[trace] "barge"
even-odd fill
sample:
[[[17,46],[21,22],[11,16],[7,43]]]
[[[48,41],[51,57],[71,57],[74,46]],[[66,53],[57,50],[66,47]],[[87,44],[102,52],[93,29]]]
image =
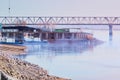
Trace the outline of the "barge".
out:
[[[55,29],[54,31],[50,31],[44,30],[38,28],[34,28],[26,26],[7,26],[9,27],[3,26],[1,30],[1,43],[8,43],[23,44],[25,42],[46,42],[50,41],[65,40],[75,40],[73,41],[79,40],[77,41],[84,40],[93,40],[94,38],[93,39],[93,34],[89,33],[83,32],[82,31],[78,29],[80,31],[71,31],[71,29]]]

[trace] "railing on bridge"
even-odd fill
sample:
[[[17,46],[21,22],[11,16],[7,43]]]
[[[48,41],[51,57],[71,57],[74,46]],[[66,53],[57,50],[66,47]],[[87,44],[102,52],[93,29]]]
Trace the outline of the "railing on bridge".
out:
[[[120,25],[120,17],[26,17],[18,16],[20,17],[10,16],[6,17],[0,16],[0,23],[2,23],[2,25],[110,25],[108,24],[115,25]]]

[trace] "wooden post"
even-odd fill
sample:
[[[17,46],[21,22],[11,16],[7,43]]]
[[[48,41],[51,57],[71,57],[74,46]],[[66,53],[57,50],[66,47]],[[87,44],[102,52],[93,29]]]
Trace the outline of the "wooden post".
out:
[[[64,33],[62,33],[62,39],[64,39]]]
[[[40,42],[41,40],[42,32],[41,34],[40,32],[39,37]]]
[[[74,39],[74,33],[72,33],[72,39]]]
[[[56,39],[58,39],[58,33],[56,33],[55,38]]]
[[[46,34],[46,39],[48,39],[48,31]]]

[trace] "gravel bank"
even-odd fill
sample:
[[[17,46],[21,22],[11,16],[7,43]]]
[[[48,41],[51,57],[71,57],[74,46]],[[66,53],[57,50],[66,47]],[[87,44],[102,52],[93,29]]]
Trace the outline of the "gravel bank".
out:
[[[0,70],[1,70],[3,74],[7,76],[7,75],[15,79],[10,79],[12,80],[69,80],[71,79],[66,79],[54,76],[49,75],[47,71],[48,70],[45,70],[41,67],[40,67],[37,65],[29,63],[30,62],[23,61],[13,57],[12,55],[3,53],[0,53]]]

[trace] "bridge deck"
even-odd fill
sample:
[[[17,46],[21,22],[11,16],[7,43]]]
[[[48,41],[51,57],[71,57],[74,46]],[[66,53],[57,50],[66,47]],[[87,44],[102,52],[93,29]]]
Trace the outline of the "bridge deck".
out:
[[[2,16],[0,16],[0,23],[4,25],[110,25],[108,24],[116,25],[120,25],[120,17],[38,17],[40,16],[36,17],[31,17],[27,16],[29,17],[25,16],[27,17],[23,16],[17,16],[19,17],[15,16],[17,17],[13,16],[8,17]]]

